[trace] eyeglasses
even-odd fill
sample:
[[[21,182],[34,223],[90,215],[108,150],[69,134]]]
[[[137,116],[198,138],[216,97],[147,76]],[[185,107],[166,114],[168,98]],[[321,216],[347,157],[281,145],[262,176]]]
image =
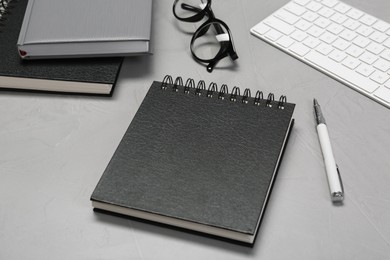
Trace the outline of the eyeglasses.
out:
[[[193,58],[198,62],[207,64],[207,71],[212,72],[217,63],[224,58],[228,56],[235,61],[238,57],[234,47],[231,32],[227,25],[222,21],[216,18],[211,8],[211,0],[207,0],[206,4],[203,0],[175,0],[173,6],[173,13],[176,18],[181,21],[194,23],[200,21],[205,17],[209,18],[194,32],[191,40],[190,47]]]

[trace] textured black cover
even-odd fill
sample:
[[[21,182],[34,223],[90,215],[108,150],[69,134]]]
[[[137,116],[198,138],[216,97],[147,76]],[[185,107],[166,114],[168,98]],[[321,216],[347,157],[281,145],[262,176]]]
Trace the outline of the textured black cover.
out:
[[[46,60],[34,60],[22,61],[18,55],[16,45],[28,0],[13,0],[7,9],[7,13],[4,16],[6,20],[1,22],[0,33],[0,76],[31,78],[54,80],[80,82],[112,84],[114,87],[123,59],[122,57],[110,58],[82,59]],[[3,87],[0,81],[0,88]]]
[[[191,88],[189,94],[184,93],[183,87],[179,86],[178,92],[174,92],[170,84],[166,90],[161,89],[161,82],[154,82],[124,136],[92,195],[91,200],[166,216],[252,235],[256,233],[257,223],[264,213],[262,209],[266,203],[267,195],[273,183],[272,179],[278,165],[278,159],[284,146],[284,141],[288,134],[295,105],[287,102],[284,109],[277,108],[277,101],[273,102],[273,107],[266,107],[263,99],[261,106],[255,106],[252,97],[247,104],[241,102],[241,95],[235,103],[227,97],[223,100],[214,93],[213,97],[206,97],[206,90],[199,96],[195,95],[195,89]]]

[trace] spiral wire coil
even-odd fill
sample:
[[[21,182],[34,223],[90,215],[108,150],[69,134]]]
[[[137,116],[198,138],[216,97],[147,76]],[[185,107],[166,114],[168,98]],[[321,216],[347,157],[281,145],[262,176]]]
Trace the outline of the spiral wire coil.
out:
[[[226,98],[232,102],[236,102],[238,101],[244,104],[254,103],[252,105],[260,106],[262,105],[270,108],[274,106],[278,109],[284,109],[288,99],[284,95],[280,96],[279,101],[275,103],[275,98],[273,93],[269,93],[266,99],[264,99],[263,91],[257,91],[254,98],[251,97],[251,92],[249,88],[245,89],[242,96],[241,96],[239,87],[234,86],[231,92],[229,94],[228,86],[225,84],[221,85],[219,91],[216,83],[210,83],[206,92],[206,84],[204,80],[200,80],[196,86],[194,79],[189,78],[184,85],[182,77],[177,77],[174,82],[172,76],[166,75],[163,79],[161,85],[161,89],[165,90],[172,89],[172,91],[177,92],[179,91],[179,86],[183,86],[185,94],[191,94],[191,89],[195,89],[195,96],[202,96],[205,92],[205,97],[212,98],[214,94],[217,94],[218,99],[224,100]]]

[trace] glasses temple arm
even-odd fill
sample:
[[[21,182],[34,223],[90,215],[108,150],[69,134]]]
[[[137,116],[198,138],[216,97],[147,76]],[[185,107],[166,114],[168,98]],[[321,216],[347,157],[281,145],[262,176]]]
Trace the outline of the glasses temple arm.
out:
[[[183,3],[181,4],[181,8],[185,10],[194,12],[198,13],[203,10],[200,8],[194,7],[194,6]]]

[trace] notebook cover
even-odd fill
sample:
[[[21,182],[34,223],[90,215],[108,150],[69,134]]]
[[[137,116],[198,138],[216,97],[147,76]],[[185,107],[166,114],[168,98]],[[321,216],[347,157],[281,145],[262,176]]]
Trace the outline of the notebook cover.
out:
[[[195,96],[195,89],[191,88],[190,93],[186,95],[181,86],[177,92],[161,89],[161,82],[154,82],[119,145],[92,195],[91,200],[152,213],[252,235],[256,233],[257,225],[263,214],[281,153],[288,133],[295,104],[286,103],[284,109],[277,109],[277,102],[273,102],[273,107],[257,106],[253,105],[253,98],[249,98],[248,104],[233,102],[228,99],[221,100],[215,95],[210,99],[204,90],[201,96]]]
[[[152,0],[117,0],[113,1],[99,0],[29,0],[20,32],[18,43],[19,49],[23,51],[22,58],[40,59],[58,57],[89,57],[122,56],[150,54],[150,41],[152,13]]]
[[[3,26],[0,29],[0,54],[1,58],[0,67],[0,76],[42,79],[79,82],[111,84],[114,86],[122,64],[123,58],[105,58],[83,59],[51,60],[46,60],[22,61],[17,52],[17,48],[16,44],[18,39],[19,32],[23,19],[27,3],[27,0],[10,1],[9,13],[5,14],[6,21],[2,21]],[[0,80],[0,88],[4,88]]]

